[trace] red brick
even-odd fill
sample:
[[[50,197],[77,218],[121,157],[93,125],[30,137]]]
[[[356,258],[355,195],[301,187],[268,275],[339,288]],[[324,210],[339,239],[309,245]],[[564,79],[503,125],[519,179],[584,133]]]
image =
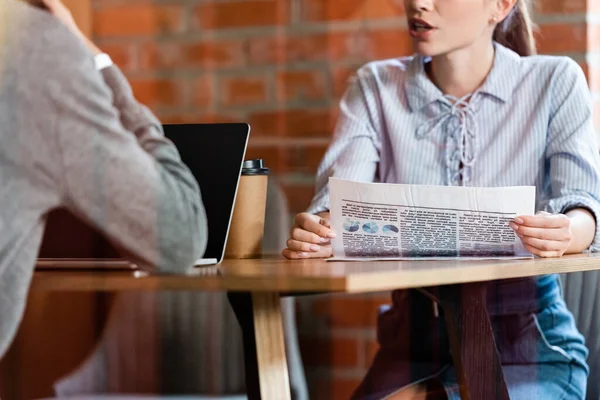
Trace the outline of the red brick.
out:
[[[207,69],[237,67],[244,65],[245,61],[244,50],[242,41],[221,41],[217,42],[182,43],[176,42],[159,43],[151,42],[142,45],[140,51],[140,68],[144,70],[167,69],[194,68],[202,68]]]
[[[116,65],[125,72],[127,72],[134,69],[135,63],[135,49],[134,45],[130,43],[118,44],[115,43],[105,44],[100,43],[99,46],[103,51],[110,55],[111,58]]]
[[[354,328],[375,327],[379,313],[379,306],[392,303],[390,297],[385,298],[366,296],[332,296],[317,299],[313,304],[313,311],[315,315],[326,317],[328,325],[335,328]]]
[[[305,100],[320,100],[327,97],[327,84],[325,74],[321,71],[309,71],[303,70],[301,71],[281,71],[277,73],[276,86],[277,100],[282,101]]]
[[[381,59],[394,58],[402,56],[407,56],[413,54],[413,49],[412,40],[408,32],[404,29],[389,29],[385,30],[378,30],[366,33],[366,48],[364,49],[367,55],[370,60],[377,59]]]
[[[325,61],[330,62],[344,60],[350,57],[363,57],[362,48],[356,48],[356,37],[358,33],[352,34],[341,32],[329,32],[331,33],[296,36],[283,36],[251,38],[248,42],[248,60],[251,65],[266,65],[288,63],[318,61]]]
[[[585,76],[588,81],[588,86],[590,82],[590,67],[587,62],[583,61],[579,62],[578,63],[582,70]]]
[[[287,47],[290,40],[287,36],[278,35],[274,37],[271,36],[250,38],[247,43],[247,53],[249,65],[260,65],[283,64],[287,62]]]
[[[168,43],[157,43],[153,41],[151,42],[140,45],[139,56],[139,68],[142,70],[150,70],[171,69],[182,68],[184,64],[184,58],[187,54],[184,45],[170,42]]]
[[[332,32],[320,34],[297,36],[285,36],[253,38],[248,41],[248,61],[251,65],[280,64],[285,63],[325,61],[329,62],[344,61],[350,61],[357,65],[377,59],[390,58],[412,54],[413,50],[411,38],[405,29],[378,29],[370,31],[342,32]]]
[[[333,94],[336,99],[340,99],[343,95],[348,85],[350,78],[355,74],[357,70],[360,66],[351,67],[343,66],[338,67],[334,67],[331,72],[332,74]]]
[[[536,38],[538,46],[538,52],[542,54],[546,54],[572,52],[587,52],[587,33],[585,23],[571,25],[561,24],[541,25],[538,33],[536,33]]]
[[[291,146],[286,149],[286,163],[290,171],[296,173],[305,173],[315,175],[319,166],[328,147],[328,145],[311,145],[309,146]]]
[[[555,13],[559,14],[572,13],[582,13],[587,11],[588,5],[588,0],[543,0],[534,2],[535,11],[539,13]],[[594,3],[593,1],[590,3]]]
[[[287,200],[290,213],[295,214],[305,212],[309,206],[311,202],[315,192],[314,185],[304,184],[302,185],[283,185],[282,188]]]
[[[326,379],[320,378],[311,383],[310,398],[314,400],[345,400],[351,398],[354,391],[360,383],[360,380],[356,379],[334,379],[336,378]]]
[[[160,114],[159,112],[158,116],[160,120],[163,124],[192,124],[201,122],[201,115],[199,114],[194,115],[176,114]]]
[[[264,103],[268,102],[269,93],[267,76],[245,76],[223,77],[219,79],[218,88],[218,93],[220,94],[219,103],[225,106],[231,106],[252,105]]]
[[[371,299],[377,306],[378,307],[382,305],[387,305],[391,304],[391,298],[392,292],[387,291],[385,292],[372,293],[369,295]]]
[[[129,36],[152,35],[179,32],[184,28],[183,19],[184,15],[182,6],[168,5],[159,5],[147,3],[141,4],[126,4],[103,7],[94,11],[93,22],[94,33],[96,37],[106,37]]]
[[[289,19],[289,1],[285,0],[252,0],[248,1],[212,2],[201,4],[194,11],[196,24],[203,29],[214,29],[235,28],[259,26],[273,26],[286,24]]]
[[[297,109],[293,110],[286,110],[255,113],[250,116],[249,120],[255,135],[276,136],[309,137],[316,136],[329,137],[335,124],[335,111],[328,109]]]
[[[202,115],[199,121],[201,123],[236,123],[245,122],[245,118],[241,115],[238,115],[235,113],[228,112],[224,114],[220,113],[212,114],[208,114]]]
[[[375,356],[377,353],[379,349],[379,344],[375,339],[366,341],[365,346],[365,355],[363,359],[364,359],[365,363],[364,367],[369,368],[373,361]]]
[[[198,78],[194,81],[192,88],[193,91],[192,96],[192,105],[197,108],[201,109],[205,109],[211,106],[213,102],[214,93],[213,92],[213,81],[214,77],[211,75],[205,75]]]
[[[245,159],[257,159],[261,158],[265,161],[265,165],[270,169],[273,175],[281,173],[284,167],[283,150],[280,146],[254,146],[252,143],[252,139],[250,139],[249,145],[247,149]]]
[[[401,16],[404,14],[403,2],[394,0],[337,0],[333,1],[329,0],[302,0],[302,19],[308,21],[356,20],[371,20],[391,18]]]
[[[301,337],[299,341],[302,357],[305,365],[319,367],[357,367],[359,364],[359,342],[353,338],[328,337],[324,338],[303,338]]]
[[[165,106],[171,107],[176,106],[181,106],[183,102],[183,91],[181,85],[173,81],[168,80],[148,79],[136,79],[130,81],[134,94],[139,101],[151,108]]]
[[[233,115],[207,114],[200,112],[195,113],[158,114],[158,116],[162,123],[180,124],[189,124],[212,123],[224,123],[243,122],[243,118]]]
[[[195,44],[186,47],[185,65],[191,67],[215,68],[218,67],[236,67],[245,64],[244,46],[243,41],[228,41],[210,42]]]

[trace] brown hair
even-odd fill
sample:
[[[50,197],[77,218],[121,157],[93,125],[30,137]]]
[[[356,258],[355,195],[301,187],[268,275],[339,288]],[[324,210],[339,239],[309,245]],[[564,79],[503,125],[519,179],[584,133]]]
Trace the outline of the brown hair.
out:
[[[493,39],[500,44],[514,51],[522,56],[534,55],[536,52],[535,40],[533,36],[533,30],[534,26],[530,16],[528,5],[529,0],[517,0],[517,2],[507,17],[496,26],[493,35]]]

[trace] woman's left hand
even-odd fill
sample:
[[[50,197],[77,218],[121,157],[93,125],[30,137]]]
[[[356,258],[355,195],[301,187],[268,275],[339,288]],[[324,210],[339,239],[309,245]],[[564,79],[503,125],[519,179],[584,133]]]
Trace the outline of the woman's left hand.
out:
[[[569,217],[563,214],[551,214],[544,212],[540,212],[533,216],[520,216],[514,219],[514,221],[509,224],[520,238],[526,249],[533,254],[543,258],[554,257],[561,257],[567,250],[572,240],[571,221]]]

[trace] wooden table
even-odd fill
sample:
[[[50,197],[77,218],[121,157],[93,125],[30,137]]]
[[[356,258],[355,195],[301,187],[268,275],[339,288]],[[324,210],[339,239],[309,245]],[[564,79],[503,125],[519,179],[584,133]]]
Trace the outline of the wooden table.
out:
[[[320,260],[288,261],[281,259],[243,260],[228,260],[218,267],[207,267],[190,271],[184,275],[160,275],[137,270],[97,270],[106,267],[106,263],[82,260],[40,260],[32,284],[33,291],[117,291],[140,290],[182,290],[227,291],[244,332],[248,394],[250,398],[285,400],[291,399],[279,296],[306,293],[350,293],[373,292],[409,288],[426,288],[442,286],[439,290],[428,290],[427,294],[435,297],[446,310],[445,316],[449,331],[452,356],[455,362],[463,399],[509,399],[485,305],[485,281],[600,269],[600,255],[582,254],[553,259],[465,261],[331,262]],[[466,357],[476,350],[477,357]],[[111,266],[128,266],[114,262]]]

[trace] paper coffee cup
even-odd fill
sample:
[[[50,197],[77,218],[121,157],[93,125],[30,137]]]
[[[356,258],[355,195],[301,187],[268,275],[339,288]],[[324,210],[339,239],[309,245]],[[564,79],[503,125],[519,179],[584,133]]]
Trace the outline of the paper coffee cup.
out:
[[[264,234],[265,214],[269,169],[265,167],[262,159],[245,161],[243,165],[230,228],[225,254],[225,258],[234,259],[260,258],[262,254],[262,245]]]

